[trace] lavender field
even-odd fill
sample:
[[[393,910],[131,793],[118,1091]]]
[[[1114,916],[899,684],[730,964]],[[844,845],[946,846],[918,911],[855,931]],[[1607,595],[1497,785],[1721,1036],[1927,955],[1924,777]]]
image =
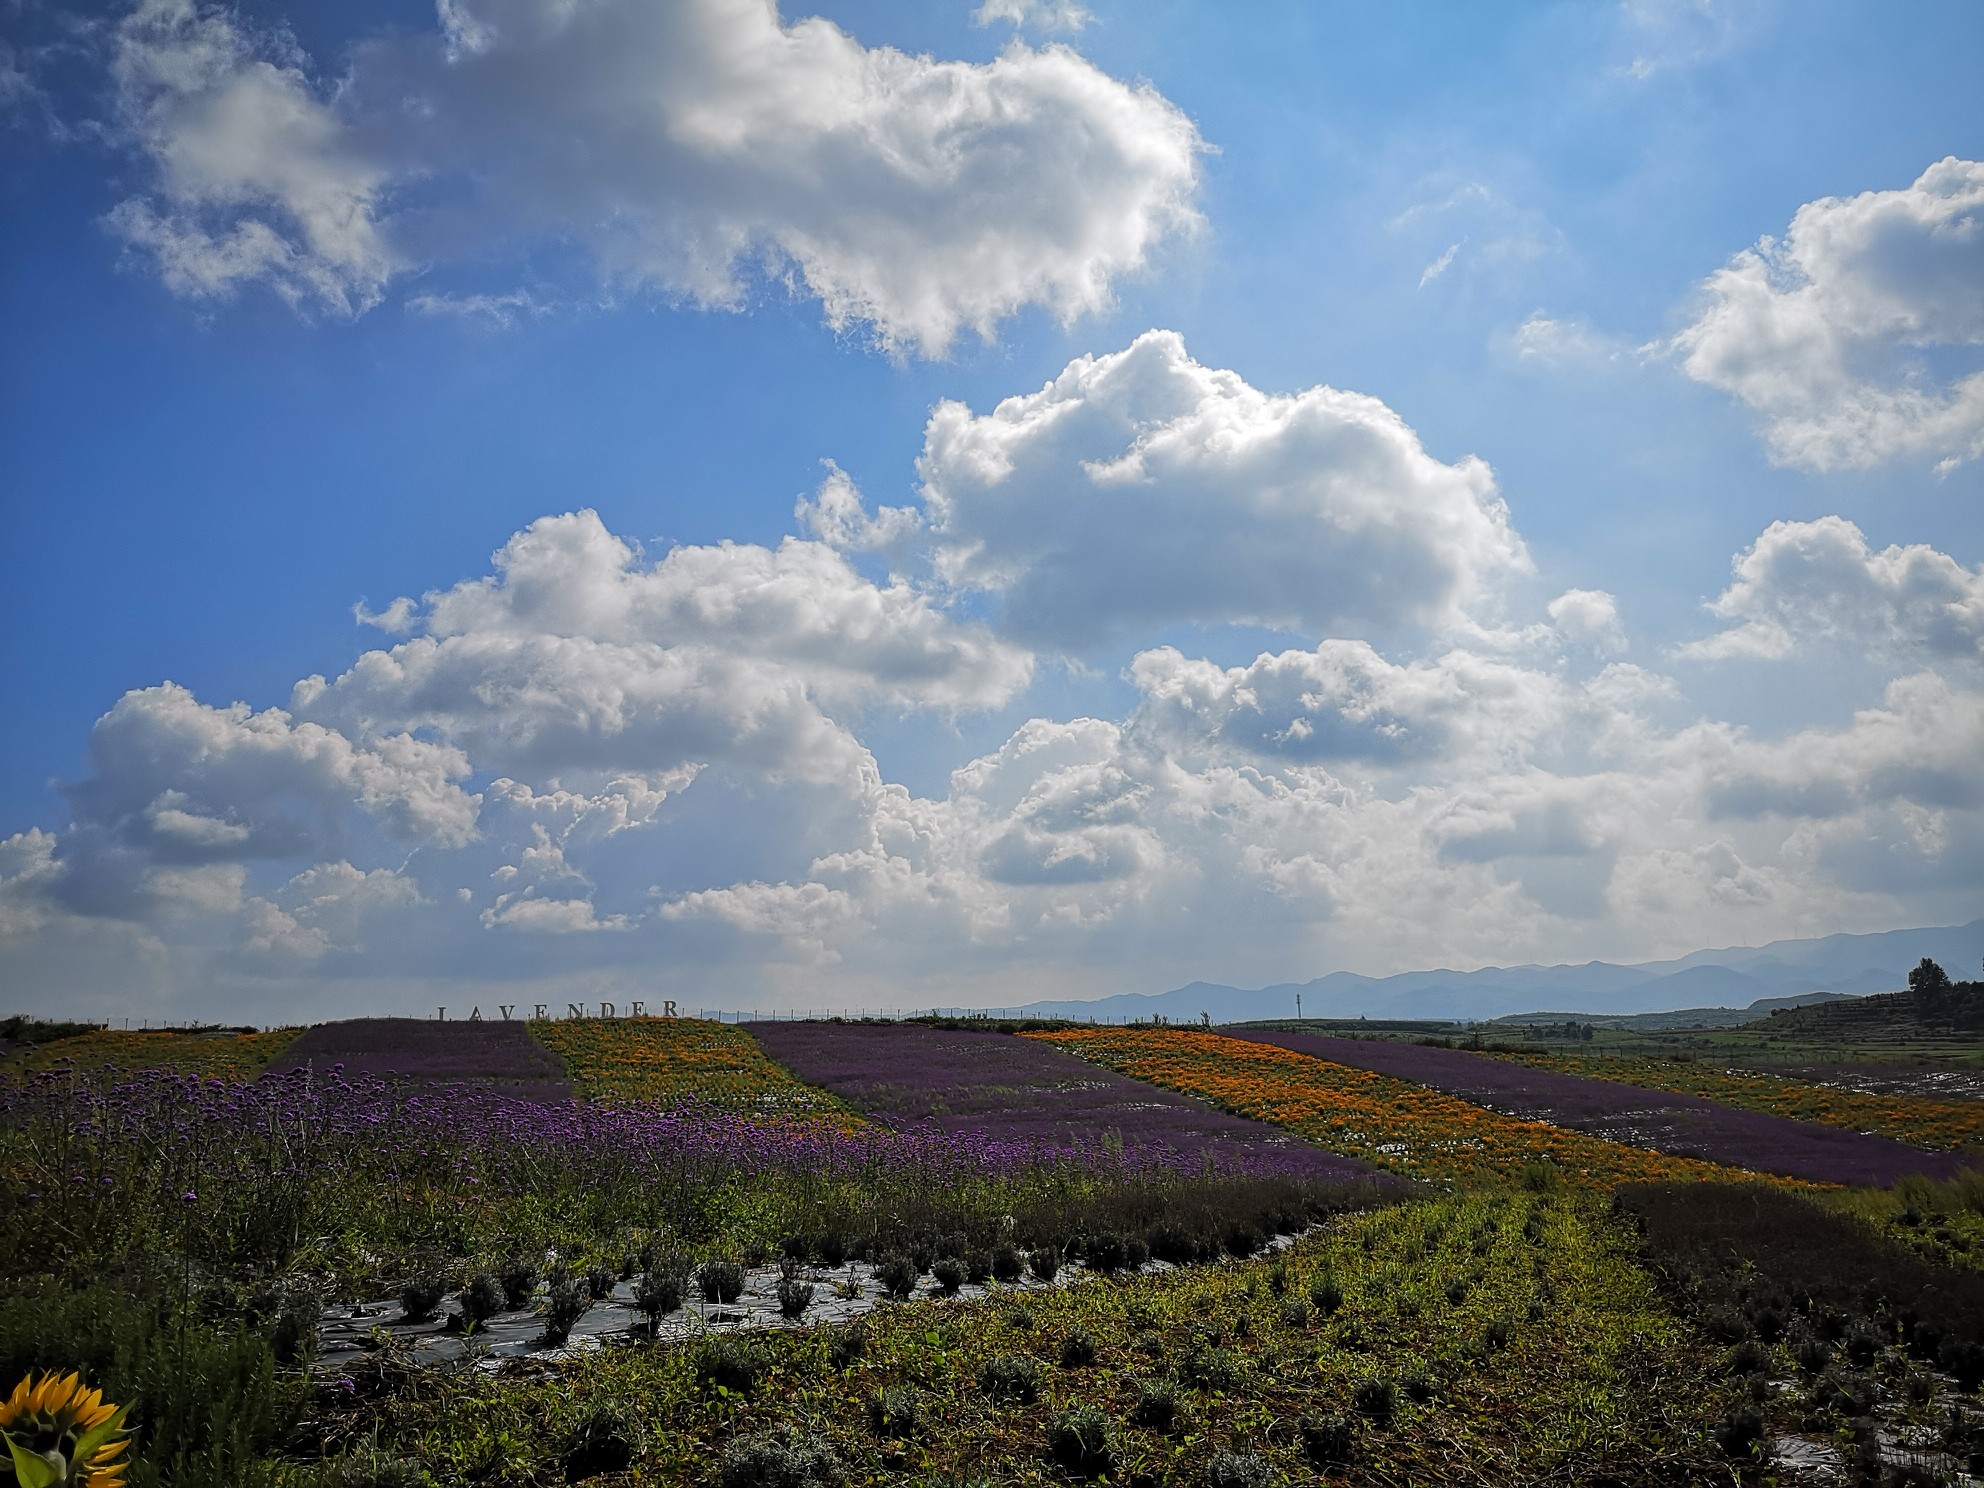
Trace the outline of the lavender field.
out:
[[[802,1079],[827,1089],[877,1119],[900,1128],[927,1128],[1074,1155],[1118,1147],[1130,1161],[1329,1180],[1374,1177],[1374,1169],[1355,1159],[1326,1151],[1269,1125],[1224,1113],[1184,1096],[1098,1067],[1036,1041],[995,1033],[912,1025],[769,1022],[747,1025],[772,1056]]]
[[[1721,1360],[1734,1315],[1701,1322],[1638,1261],[1638,1225],[1572,1165],[1420,1185],[1386,1177],[1270,1123],[1300,1115],[1289,1087],[1249,1120],[1025,1037],[921,1024],[762,1023],[748,1030],[783,1068],[704,1058],[697,1039],[654,1040],[640,1023],[588,1025],[586,1042],[671,1066],[656,1098],[580,1101],[526,1025],[366,1020],[312,1029],[261,1078],[60,1066],[0,1081],[1,1262],[0,1366],[78,1369],[134,1408],[143,1487],[359,1488],[598,1481],[605,1488],[904,1488],[997,1465],[1005,1480],[1068,1488],[1099,1477],[1155,1485],[1446,1482],[1456,1460],[1494,1463],[1474,1481],[1528,1487],[1540,1461],[1563,1483],[1692,1484],[1714,1475],[1749,1385]],[[1330,1052],[1626,1140],[1710,1141],[1787,1169],[1837,1155],[1785,1142],[1803,1124],[1710,1111],[1649,1130],[1645,1093],[1414,1046],[1311,1040]],[[1884,1348],[1885,1409],[1926,1431],[1922,1390],[1973,1391],[1984,1376],[1984,1334],[1875,1301],[1840,1341],[1786,1327],[1791,1303],[1753,1287],[1754,1355],[1782,1376],[1824,1353]],[[739,1081],[786,1089],[794,1076],[834,1092],[861,1118],[821,1122],[737,1098]],[[1865,1226],[1859,1271],[1948,1278]],[[1852,1384],[1825,1375],[1796,1419],[1832,1421]],[[1152,1044],[1183,1041],[1244,1067],[1233,1039],[1149,1029]],[[1447,1101],[1458,1146],[1483,1114]],[[788,1472],[794,1441],[834,1470]],[[1253,1467],[1224,1460],[1243,1419]],[[1588,1447],[1594,1411],[1605,1413],[1603,1462]],[[1679,1185],[1667,1208],[1690,1214],[1695,1185]],[[1077,1426],[1108,1450],[1077,1456]]]
[[[1915,1174],[1947,1182],[1967,1168],[1959,1154],[1921,1150],[1893,1140],[1779,1116],[1742,1110],[1707,1099],[1533,1068],[1456,1049],[1385,1040],[1350,1039],[1288,1031],[1233,1029],[1234,1036],[1420,1084],[1508,1115],[1551,1123],[1633,1146],[1809,1181],[1854,1185],[1888,1185]]]
[[[420,1086],[469,1084],[485,1092],[538,1101],[569,1101],[574,1091],[563,1062],[531,1037],[526,1022],[506,1020],[444,1022],[406,1018],[364,1018],[316,1025],[306,1030],[270,1068],[271,1075],[309,1069],[324,1074],[340,1067],[348,1074]]]

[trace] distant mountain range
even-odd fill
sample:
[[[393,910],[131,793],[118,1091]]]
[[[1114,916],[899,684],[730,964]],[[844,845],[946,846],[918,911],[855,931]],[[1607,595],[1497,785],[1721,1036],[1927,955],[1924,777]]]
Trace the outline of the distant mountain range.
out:
[[[1003,1014],[1117,1021],[1162,1015],[1174,1021],[1197,1020],[1203,1013],[1219,1023],[1295,1016],[1298,993],[1304,1017],[1483,1020],[1548,1009],[1615,1017],[1687,1009],[1746,1009],[1757,1002],[1827,992],[1857,996],[1901,989],[1908,971],[1927,955],[1959,979],[1976,976],[1984,950],[1984,918],[1965,925],[1773,942],[1764,946],[1699,951],[1675,960],[1628,965],[1608,963],[1410,972],[1376,979],[1342,971],[1309,981],[1249,990],[1201,981],[1158,994],[1121,994],[1088,1001],[1043,1001],[998,1011]]]

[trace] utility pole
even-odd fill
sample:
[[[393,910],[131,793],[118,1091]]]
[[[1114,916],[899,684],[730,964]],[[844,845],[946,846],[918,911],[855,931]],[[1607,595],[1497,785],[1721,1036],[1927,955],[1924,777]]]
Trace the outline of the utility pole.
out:
[[[1302,1017],[1301,1004],[1301,994],[1297,990],[1295,997],[1297,1008],[1297,1020],[1300,1021]]]

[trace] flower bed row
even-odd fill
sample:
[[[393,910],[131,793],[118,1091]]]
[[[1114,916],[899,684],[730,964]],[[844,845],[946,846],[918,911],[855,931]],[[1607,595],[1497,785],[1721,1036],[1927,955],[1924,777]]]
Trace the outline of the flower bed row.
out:
[[[673,1105],[688,1101],[737,1109],[823,1117],[845,1127],[859,1121],[835,1096],[802,1081],[768,1057],[762,1045],[741,1027],[702,1019],[646,1018],[580,1019],[532,1023],[531,1035],[563,1061],[583,1099],[618,1105]]]
[[[1696,1096],[1737,1107],[1886,1137],[1930,1149],[1984,1148],[1984,1101],[1853,1092],[1809,1081],[1720,1066],[1649,1057],[1597,1056],[1493,1049],[1492,1057],[1569,1075],[1620,1082],[1643,1088]]]
[[[253,1079],[296,1040],[301,1030],[292,1028],[265,1032],[194,1032],[159,1030],[99,1030],[63,1038],[46,1046],[23,1048],[0,1063],[0,1069],[12,1074],[31,1074],[63,1065],[86,1070],[166,1070],[240,1081]]]
[[[793,1022],[748,1025],[769,1052],[802,1078],[834,1092],[879,1121],[903,1129],[924,1128],[1018,1142],[1069,1153],[1166,1153],[1179,1168],[1288,1175],[1334,1182],[1372,1176],[1370,1166],[1331,1144],[1292,1139],[1286,1130],[1209,1106],[1187,1095],[1097,1068],[1044,1042],[1006,1034],[908,1024]]]
[[[270,1068],[277,1074],[309,1069],[325,1075],[335,1070],[422,1088],[466,1083],[484,1092],[540,1101],[570,1099],[572,1084],[559,1058],[530,1037],[526,1023],[511,1020],[443,1021],[405,1018],[361,1018],[316,1025],[306,1030]]]
[[[1579,1077],[1492,1058],[1466,1050],[1373,1039],[1334,1038],[1304,1033],[1249,1029],[1236,1037],[1415,1084],[1518,1119],[1537,1121],[1657,1152],[1818,1183],[1885,1186],[1912,1174],[1947,1179],[1964,1170],[1965,1160],[1957,1154],[1925,1151],[1885,1138],[1735,1107],[1690,1095],[1656,1093],[1614,1081]]]
[[[1455,1184],[1518,1179],[1530,1164],[1549,1163],[1591,1185],[1729,1178],[1729,1168],[1643,1150],[1542,1122],[1513,1118],[1416,1084],[1255,1041],[1190,1030],[1099,1028],[1033,1033],[1021,1037],[1052,1044],[1107,1068],[1209,1101],[1244,1116],[1281,1125],[1332,1149],[1417,1178]]]
[[[1347,1218],[1271,1259],[1049,1291],[1002,1293],[979,1303],[887,1307],[855,1324],[669,1347],[596,1350],[543,1376],[452,1374],[377,1408],[354,1403],[343,1430],[394,1462],[438,1464],[467,1479],[496,1461],[515,1480],[548,1482],[612,1471],[616,1481],[769,1485],[1107,1481],[1194,1484],[1465,1482],[1480,1485],[1602,1482],[1627,1488],[1709,1480],[1725,1470],[1708,1431],[1729,1393],[1632,1261],[1624,1229],[1588,1204],[1531,1195],[1471,1193]]]

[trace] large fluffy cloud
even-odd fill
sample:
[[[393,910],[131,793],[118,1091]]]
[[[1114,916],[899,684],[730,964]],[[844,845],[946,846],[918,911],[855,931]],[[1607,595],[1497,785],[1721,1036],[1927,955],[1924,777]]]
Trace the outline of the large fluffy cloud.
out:
[[[647,565],[590,511],[539,520],[495,555],[493,575],[427,596],[425,634],[363,657],[338,679],[299,682],[292,705],[301,713],[367,737],[383,729],[430,729],[461,743],[481,766],[539,779],[577,772],[649,776],[715,760],[729,770],[768,778],[851,779],[864,767],[866,751],[825,709],[873,706],[951,710],[1002,704],[1027,682],[1031,657],[977,626],[954,623],[904,583],[875,586],[824,545],[789,540],[776,550],[746,545],[678,549]]]
[[[885,345],[940,355],[962,329],[990,335],[999,319],[1032,305],[1068,319],[1107,304],[1113,279],[1143,266],[1160,240],[1192,226],[1201,142],[1190,120],[1152,90],[1114,81],[1065,47],[1014,44],[990,64],[951,63],[863,45],[823,18],[783,22],[772,0],[602,0],[577,7],[540,0],[441,0],[438,29],[364,44],[335,88],[315,85],[294,46],[189,0],[143,0],[120,28],[114,66],[127,127],[154,167],[154,189],[119,206],[111,220],[181,294],[213,296],[264,281],[303,306],[347,312],[375,304],[397,273],[546,244],[580,244],[608,286],[647,286],[705,307],[743,306],[757,270],[817,298],[834,327],[865,326]]]
[[[1984,343],[1984,163],[1950,157],[1931,166],[1909,187],[1810,202],[1799,208],[1783,241],[1764,238],[1704,282],[1701,315],[1676,338],[1688,376],[1734,394],[1760,416],[1773,459],[1818,470],[1870,466],[1898,456],[1927,456],[1949,465],[1984,454],[1984,377],[1973,349]]]
[[[1704,660],[1734,656],[1785,657],[1801,642],[1823,640],[1899,654],[1921,654],[1958,660],[1984,660],[1984,568],[1968,570],[1949,555],[1923,544],[1892,545],[1876,553],[1855,524],[1836,515],[1812,521],[1773,523],[1734,563],[1734,582],[1709,608],[1716,616],[1736,623],[1729,629],[1683,648],[1683,654]]]
[[[1447,465],[1428,454],[1410,427],[1378,399],[1321,386],[1286,395],[1258,391],[1236,373],[1200,366],[1175,332],[1149,331],[1118,354],[1080,357],[1038,392],[1006,399],[986,415],[949,401],[933,412],[920,461],[922,512],[888,507],[872,518],[850,510],[845,487],[833,486],[804,516],[831,541],[905,554],[921,547],[945,584],[997,594],[1010,633],[1076,651],[1102,640],[1179,622],[1257,624],[1309,632],[1451,622],[1529,562],[1487,465],[1472,457]]]
[[[800,512],[819,540],[681,547],[650,558],[587,511],[542,518],[507,541],[483,575],[357,614],[390,636],[333,677],[304,677],[284,708],[214,707],[169,684],[128,694],[98,721],[68,827],[0,841],[0,963],[33,976],[114,952],[157,984],[279,986],[371,975],[399,990],[462,979],[734,1002],[998,1003],[1211,978],[1268,982],[1330,968],[1635,955],[1965,913],[1984,886],[1984,711],[1976,667],[1984,577],[1927,546],[1874,549],[1842,519],[1774,524],[1742,555],[1715,611],[1730,628],[1695,651],[1786,657],[1808,638],[1898,663],[1879,701],[1849,716],[1775,735],[1699,714],[1674,679],[1627,661],[1620,605],[1596,588],[1524,600],[1527,558],[1484,466],[1437,462],[1383,404],[1325,389],[1275,397],[1192,361],[1175,337],[1155,334],[981,415],[946,404],[926,429],[920,502],[871,512],[837,471]],[[1173,644],[1120,649],[1119,707],[986,720],[1032,697],[1035,639],[1067,651],[1168,629]],[[1317,632],[1236,663],[1187,648],[1187,623],[1258,622]],[[902,730],[972,730],[948,777],[902,784]],[[1072,665],[1048,686],[1094,702],[1113,686]],[[895,575],[864,574],[865,552],[887,554]]]
[[[414,635],[361,656],[339,677],[297,682],[288,710],[208,706],[172,683],[127,694],[94,727],[88,776],[68,790],[76,818],[68,833],[14,839],[0,923],[25,932],[45,923],[51,908],[138,918],[192,911],[247,915],[246,949],[310,960],[352,942],[327,905],[418,901],[413,880],[369,878],[340,858],[359,840],[498,860],[484,925],[560,931],[617,928],[625,918],[593,912],[590,879],[566,855],[653,823],[662,806],[708,771],[747,791],[815,790],[858,795],[876,779],[873,760],[848,725],[869,710],[955,712],[1002,705],[1028,682],[1032,657],[978,625],[955,622],[905,583],[874,584],[820,543],[675,549],[651,563],[587,511],[538,520],[495,554],[490,574],[360,618]],[[249,869],[282,861],[314,864],[286,890],[254,894]]]

